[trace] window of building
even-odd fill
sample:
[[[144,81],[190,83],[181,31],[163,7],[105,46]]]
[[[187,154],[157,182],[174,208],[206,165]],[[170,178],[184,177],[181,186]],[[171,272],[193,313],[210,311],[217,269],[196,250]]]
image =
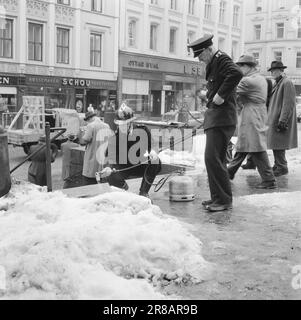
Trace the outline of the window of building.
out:
[[[153,5],[158,5],[158,0],[150,0],[150,3]]]
[[[205,5],[204,18],[210,20],[211,20],[212,12],[212,0],[205,0]]]
[[[223,24],[224,22],[225,24],[225,16],[226,6],[226,2],[222,0],[223,1],[220,1],[219,19],[219,23]]]
[[[297,37],[300,38],[301,38],[301,22],[298,23]]]
[[[103,0],[91,0],[91,9],[92,11],[103,12]]]
[[[156,51],[157,49],[157,39],[158,25],[154,24],[151,24],[150,29],[150,49]]]
[[[177,0],[170,0],[170,9],[175,10],[177,10]]]
[[[253,52],[253,54],[252,52],[253,56],[259,66],[260,56],[259,52]]]
[[[301,51],[299,51],[298,53],[297,51],[296,62],[296,66],[297,68],[301,68]]]
[[[189,31],[187,37],[187,44],[188,44],[192,43],[195,39],[196,35],[196,33],[192,31]],[[188,53],[188,55],[191,55],[193,51],[193,50],[187,47]]]
[[[282,52],[280,51],[275,51],[274,54],[274,59],[277,61],[282,61]]]
[[[57,0],[58,5],[59,4],[70,5],[70,0]]]
[[[69,64],[69,42],[70,44],[69,36],[69,32],[71,32],[67,29],[59,28],[57,28],[57,63]]]
[[[276,26],[276,34],[278,39],[280,39],[284,38],[284,23],[277,23]]]
[[[240,7],[236,5],[235,5],[233,9],[233,27],[237,27],[235,28],[239,27],[240,10]]]
[[[189,0],[189,3],[188,12],[190,15],[194,15],[195,13],[195,0]]]
[[[136,28],[137,24],[136,20],[132,20],[129,22],[128,31],[128,43],[129,47],[136,47]]]
[[[0,57],[3,58],[12,58],[13,56],[13,22],[12,20],[4,19],[3,23],[3,27],[0,30]]]
[[[173,28],[171,28],[170,31],[170,37],[169,52],[172,53],[176,53],[176,43],[177,29]]]
[[[261,25],[255,25],[254,28],[255,33],[254,36],[255,36],[255,40],[260,40],[261,38]]]
[[[225,39],[223,38],[219,38],[218,41],[218,48],[222,51],[226,50],[225,49]]]
[[[285,0],[278,0],[278,8],[281,9],[285,9]]]
[[[42,61],[43,53],[43,24],[29,23],[28,28],[28,58],[29,60],[38,61]]]
[[[232,44],[232,51],[231,56],[234,61],[237,61],[238,59],[238,43],[237,41],[233,41]]]
[[[256,0],[256,10],[257,12],[261,12],[262,10],[262,4],[263,6],[262,0]]]
[[[94,67],[101,67],[101,59],[102,41],[102,36],[101,34],[97,34],[94,33],[90,34],[90,65]]]

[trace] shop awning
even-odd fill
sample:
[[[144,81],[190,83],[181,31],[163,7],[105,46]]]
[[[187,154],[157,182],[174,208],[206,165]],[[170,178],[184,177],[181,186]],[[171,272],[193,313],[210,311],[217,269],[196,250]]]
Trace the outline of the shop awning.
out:
[[[149,93],[149,81],[147,80],[143,80],[127,79],[123,79],[123,88],[122,90],[123,94],[134,95],[148,95]]]
[[[17,88],[15,87],[0,87],[0,95],[16,95],[17,93]]]

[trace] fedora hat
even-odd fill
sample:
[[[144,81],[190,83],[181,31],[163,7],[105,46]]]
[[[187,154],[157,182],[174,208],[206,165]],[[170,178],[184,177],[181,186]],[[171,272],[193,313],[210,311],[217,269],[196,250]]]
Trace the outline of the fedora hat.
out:
[[[212,40],[214,36],[212,35],[207,35],[195,41],[188,45],[188,48],[190,48],[193,50],[194,54],[194,58],[198,57],[204,50],[213,45],[213,41]]]
[[[239,65],[243,65],[245,64],[251,66],[256,66],[257,64],[257,62],[253,56],[248,55],[244,55],[240,57],[238,62],[235,64]]]
[[[271,64],[271,66],[268,70],[269,72],[275,69],[286,69],[287,67],[286,65],[285,67],[281,61],[274,61]]]

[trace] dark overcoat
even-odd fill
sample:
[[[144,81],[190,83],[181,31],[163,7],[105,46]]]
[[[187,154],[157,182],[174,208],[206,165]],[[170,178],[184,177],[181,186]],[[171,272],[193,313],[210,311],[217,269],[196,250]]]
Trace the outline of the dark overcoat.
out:
[[[207,90],[208,88],[207,97],[208,100],[207,105],[207,109],[205,113],[204,128],[206,130],[217,127],[233,126],[237,126],[237,106],[235,90],[243,75],[239,68],[227,54],[218,50],[210,62],[207,66],[206,70]],[[221,98],[225,100],[223,104],[219,106],[213,103],[213,98],[218,93]]]
[[[288,150],[293,149],[298,147],[297,119],[296,110],[296,93],[295,88],[291,80],[290,80],[284,75],[281,80],[277,83],[275,85],[273,89],[272,94],[269,105],[268,122],[269,127],[268,132],[268,149],[275,150]],[[288,125],[288,129],[284,132],[277,132],[277,126],[280,121],[285,121]]]

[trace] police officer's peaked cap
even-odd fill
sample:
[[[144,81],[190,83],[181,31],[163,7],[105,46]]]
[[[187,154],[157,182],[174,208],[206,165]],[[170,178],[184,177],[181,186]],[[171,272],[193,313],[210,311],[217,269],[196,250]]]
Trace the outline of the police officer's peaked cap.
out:
[[[188,48],[190,48],[193,50],[194,54],[194,58],[198,57],[205,49],[213,45],[213,41],[212,40],[214,36],[212,35],[207,35],[195,41],[188,45]]]

